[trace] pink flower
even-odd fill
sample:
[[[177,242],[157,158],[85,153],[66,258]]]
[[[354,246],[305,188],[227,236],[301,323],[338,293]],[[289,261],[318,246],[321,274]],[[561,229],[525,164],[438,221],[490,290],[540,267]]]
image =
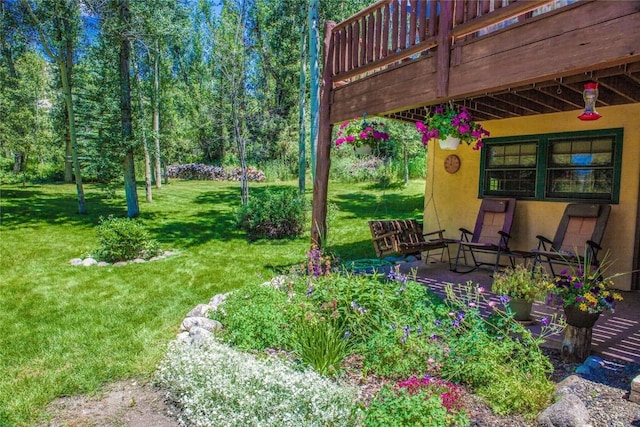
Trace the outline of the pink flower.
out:
[[[346,142],[351,142],[355,141],[356,137],[352,135],[348,135],[346,138]]]
[[[347,122],[343,122],[340,126],[340,129],[343,129],[349,125],[349,121],[345,121]]]
[[[335,145],[338,146],[345,142],[346,142],[346,138],[342,137],[335,139]]]
[[[366,131],[362,131],[359,136],[360,136],[361,139],[367,139],[368,137],[368,135]]]

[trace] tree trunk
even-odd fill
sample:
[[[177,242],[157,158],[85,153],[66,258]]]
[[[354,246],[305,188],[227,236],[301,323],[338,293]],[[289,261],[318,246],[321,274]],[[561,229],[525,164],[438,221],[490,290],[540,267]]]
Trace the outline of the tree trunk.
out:
[[[125,192],[127,207],[127,216],[131,218],[140,215],[136,184],[135,168],[134,163],[134,153],[132,145],[131,93],[130,86],[129,70],[130,66],[130,44],[125,35],[121,35],[121,40],[119,60],[121,118],[123,145],[127,147],[123,163],[124,175]],[[123,28],[128,24],[129,18],[129,4],[128,0],[124,0],[119,5],[120,20]]]
[[[73,153],[70,135],[68,125],[65,130],[65,149],[64,172],[64,182],[69,183],[73,182],[73,160],[72,162]],[[68,114],[65,109],[64,115],[65,117],[65,122],[68,123]]]
[[[305,39],[306,30],[303,19],[301,26],[301,32],[300,36],[301,40],[300,47],[300,67],[299,90],[299,172],[299,190],[300,194],[304,194],[305,190],[306,160],[305,145],[306,136],[305,117],[306,82],[306,73],[305,60],[306,54],[305,50],[306,38]]]
[[[579,327],[567,324],[565,328],[561,351],[561,356],[563,361],[571,363],[582,363],[591,354],[592,332],[593,327]]]
[[[75,125],[75,118],[72,95],[70,84],[70,80],[71,76],[66,64],[64,65],[60,62],[60,67],[63,90],[68,117],[68,127],[72,148],[72,159],[75,178],[76,190],[78,197],[78,214],[86,214],[86,204],[79,160],[77,139]]]
[[[311,166],[312,180],[315,182],[318,151],[320,118],[319,118],[320,88],[320,77],[318,53],[318,0],[310,0],[308,12],[309,38],[309,53],[310,67],[309,71],[310,81],[310,113],[311,117],[310,134],[310,143]],[[325,40],[327,36],[325,33]]]
[[[162,184],[161,162],[160,141],[160,122],[159,99],[160,95],[159,88],[159,64],[160,60],[158,39],[156,38],[154,46],[154,74],[153,107],[153,129],[155,152],[154,158],[155,160],[155,182],[156,188],[161,188]]]
[[[405,187],[408,183],[409,179],[409,166],[408,151],[406,146],[406,142],[403,145],[404,151],[403,149],[404,159],[404,183]]]
[[[145,191],[146,201],[150,203],[152,202],[152,188],[151,181],[152,181],[150,153],[147,144],[145,125],[145,118],[143,100],[141,83],[139,70],[136,64],[136,55],[132,46],[132,51],[134,59],[133,63],[137,92],[140,121],[141,143],[143,148],[145,171]]]

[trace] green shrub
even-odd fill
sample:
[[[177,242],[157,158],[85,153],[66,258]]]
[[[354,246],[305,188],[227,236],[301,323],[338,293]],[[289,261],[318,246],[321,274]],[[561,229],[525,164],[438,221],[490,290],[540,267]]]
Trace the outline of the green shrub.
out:
[[[251,284],[237,290],[228,296],[221,310],[216,311],[212,316],[225,326],[221,336],[224,340],[242,350],[263,350],[270,347],[290,349],[292,340],[292,321],[303,309],[289,303],[287,294],[272,287],[259,284]]]
[[[461,389],[452,383],[427,377],[420,379],[414,377],[398,383],[393,387],[387,386],[383,387],[373,400],[367,411],[364,423],[365,427],[403,427],[407,426],[424,427],[437,427],[464,426],[469,424],[469,416],[461,401]]]
[[[259,197],[254,195],[245,206],[240,209],[237,222],[239,227],[247,232],[249,239],[268,238],[276,239],[299,236],[306,229],[305,212],[305,199],[295,188],[287,188],[279,191],[268,189]]]
[[[518,413],[532,418],[549,404],[555,385],[548,379],[553,367],[549,360],[540,350],[540,345],[549,334],[557,333],[562,329],[562,325],[546,318],[541,319],[542,329],[538,337],[534,337],[531,332],[516,321],[506,309],[508,297],[501,297],[501,305],[489,300],[484,296],[482,288],[476,288],[470,283],[466,283],[455,292],[450,284],[447,288],[447,299],[451,306],[451,314],[447,319],[442,321],[443,334],[449,333],[447,357],[442,357],[442,375],[449,380],[466,383],[472,387],[477,394],[485,398],[494,411],[499,414]],[[481,304],[487,304],[493,309],[493,313],[488,319],[480,315],[479,308]]]
[[[107,219],[101,218],[96,231],[99,246],[96,252],[97,258],[105,261],[114,262],[130,260],[137,258],[149,258],[158,254],[160,250],[156,241],[152,239],[148,231],[141,223],[134,219],[124,218],[117,218],[110,215]]]

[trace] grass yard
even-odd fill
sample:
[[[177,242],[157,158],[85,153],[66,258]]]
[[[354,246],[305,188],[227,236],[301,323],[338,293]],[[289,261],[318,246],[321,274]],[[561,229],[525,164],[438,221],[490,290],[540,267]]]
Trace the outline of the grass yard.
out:
[[[302,261],[309,246],[309,234],[294,240],[248,242],[243,233],[234,228],[234,210],[239,204],[239,184],[198,181],[176,181],[154,192],[154,203],[141,203],[141,218],[164,249],[178,251],[177,255],[161,261],[117,267],[92,267],[70,266],[69,259],[87,255],[96,247],[95,228],[101,216],[125,216],[124,196],[120,193],[117,200],[106,199],[98,186],[85,185],[89,215],[76,216],[75,186],[71,185],[4,186],[0,190],[0,324],[4,326],[0,339],[0,427],[32,425],[38,419],[47,403],[58,396],[96,392],[104,383],[131,377],[150,377],[166,350],[166,345],[174,336],[183,317],[192,307],[218,293],[233,289],[245,283],[262,281]],[[407,187],[381,187],[374,184],[331,184],[329,198],[331,204],[328,245],[345,259],[375,257],[366,220],[377,218],[420,218],[422,214],[424,181],[411,181]],[[251,195],[258,196],[268,184],[251,184]]]

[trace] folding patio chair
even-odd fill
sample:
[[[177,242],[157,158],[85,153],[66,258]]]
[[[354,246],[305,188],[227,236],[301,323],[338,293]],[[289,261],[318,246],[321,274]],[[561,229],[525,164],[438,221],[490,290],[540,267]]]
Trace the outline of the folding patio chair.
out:
[[[583,263],[586,256],[591,265],[598,266],[597,254],[602,249],[600,245],[610,214],[611,206],[603,204],[568,204],[560,221],[553,241],[541,235],[536,236],[539,241],[537,249],[531,250],[535,257],[533,267],[546,261],[551,272],[555,277],[554,265],[575,265]]]
[[[514,262],[512,254],[508,247],[516,203],[516,199],[510,198],[502,199],[483,199],[479,211],[473,233],[466,228],[459,228],[462,234],[458,242],[459,244],[454,266],[451,270],[461,273],[468,273],[484,265],[492,266],[495,272],[501,266],[500,261],[501,255],[507,255],[512,266]],[[477,254],[485,254],[485,257],[495,257],[494,262],[486,262],[479,258]],[[472,267],[467,270],[459,270],[462,265]],[[470,255],[472,263],[468,262],[466,255]],[[465,264],[460,264],[463,259]]]

